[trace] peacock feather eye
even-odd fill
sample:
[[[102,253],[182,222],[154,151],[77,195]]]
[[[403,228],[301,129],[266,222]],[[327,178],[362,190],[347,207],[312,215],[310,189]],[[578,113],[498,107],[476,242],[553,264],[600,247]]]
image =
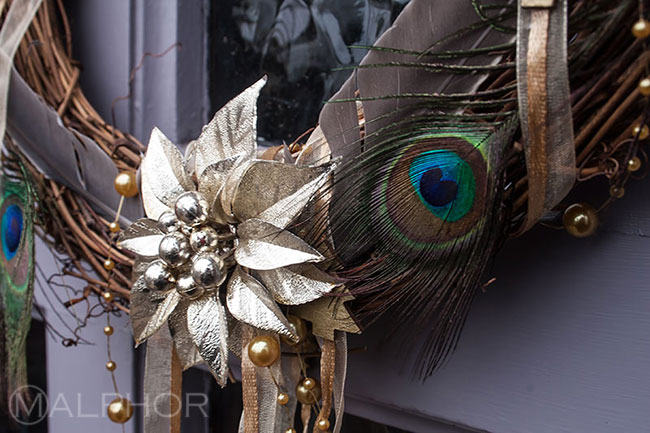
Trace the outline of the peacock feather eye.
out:
[[[23,216],[21,208],[15,204],[11,204],[6,209],[2,217],[1,225],[2,235],[2,240],[3,252],[7,260],[11,260],[15,255],[19,247],[23,228]]]
[[[378,195],[380,205],[374,210],[376,227],[387,227],[393,238],[417,250],[441,248],[472,233],[482,219],[486,192],[488,166],[482,148],[483,138],[455,133],[450,135],[440,134],[414,139],[396,154],[384,172],[384,180]]]
[[[445,150],[432,150],[421,154],[414,158],[409,170],[409,175],[413,189],[423,203],[435,216],[450,222],[458,221],[466,215],[471,209],[476,191],[476,185],[472,169],[469,165],[453,151]]]

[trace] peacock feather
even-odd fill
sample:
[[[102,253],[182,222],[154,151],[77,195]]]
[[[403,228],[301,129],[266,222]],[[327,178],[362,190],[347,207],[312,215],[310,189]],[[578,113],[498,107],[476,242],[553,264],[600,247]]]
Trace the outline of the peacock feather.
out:
[[[429,335],[420,351],[419,374],[427,377],[453,349],[489,259],[505,235],[506,209],[504,201],[506,162],[518,127],[514,78],[514,2],[483,6],[483,1],[435,2],[412,0],[394,24],[376,44],[342,88],[324,108],[319,123],[335,158],[342,159],[335,173],[331,203],[327,216],[339,266],[338,272],[356,298],[351,307],[356,318],[367,325],[388,310],[396,313],[400,323],[408,323],[410,334],[424,330]]]
[[[521,213],[513,215],[513,194],[526,185],[523,154],[514,144],[520,140],[515,63],[517,2],[412,0],[374,47],[361,47],[370,51],[338,93],[327,103],[320,116],[320,127],[333,156],[340,161],[330,191],[331,203],[326,215],[341,277],[345,277],[351,293],[357,297],[351,306],[355,317],[367,325],[389,310],[398,324],[407,324],[409,336],[422,331],[429,335],[420,350],[419,375],[426,378],[438,367],[455,346],[475,294],[482,284],[489,261],[504,239],[521,225]],[[573,85],[585,93],[584,78],[604,43],[634,11],[634,0],[617,1],[569,2],[569,70]]]
[[[22,387],[27,385],[26,353],[26,339],[30,328],[33,292],[34,263],[33,202],[32,190],[23,170],[20,176],[5,174],[0,177],[0,189],[1,193],[0,204],[0,239],[2,245],[0,283],[0,332],[3,337],[0,340],[0,377],[2,393],[0,399],[6,404],[10,403],[9,397],[18,389],[25,398],[29,398]]]

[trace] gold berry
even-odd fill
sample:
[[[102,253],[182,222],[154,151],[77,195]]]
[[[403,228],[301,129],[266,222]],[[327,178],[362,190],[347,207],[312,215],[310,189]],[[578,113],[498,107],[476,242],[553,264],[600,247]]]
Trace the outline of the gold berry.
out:
[[[570,234],[575,237],[581,238],[590,236],[595,232],[598,225],[598,215],[593,207],[585,203],[577,203],[568,207],[563,214],[563,224],[566,231]]]
[[[113,270],[115,266],[115,262],[112,259],[108,258],[104,261],[103,266],[106,270]]]
[[[113,334],[114,330],[114,329],[112,326],[108,325],[103,328],[104,335],[110,336]]]
[[[255,365],[259,367],[266,367],[275,363],[280,358],[280,346],[278,342],[275,338],[265,335],[253,338],[248,347],[248,356]]]
[[[113,371],[116,369],[116,363],[112,361],[110,361],[106,362],[106,366],[105,364],[107,370],[112,372]]]
[[[645,96],[650,96],[650,77],[646,77],[640,81],[638,86],[639,90],[640,93]]]
[[[318,381],[314,380],[314,387],[311,389],[307,389],[304,385],[304,381],[302,381],[297,385],[296,390],[296,397],[299,402],[303,404],[310,405],[314,404],[321,399],[321,389],[320,385]]]
[[[650,127],[649,129],[647,125],[635,125],[633,128],[633,137],[637,137],[638,135],[639,140],[645,140],[650,134]]]
[[[110,292],[104,292],[102,295],[103,299],[107,302],[112,302],[114,299],[114,295]]]
[[[289,396],[287,393],[283,392],[282,392],[278,394],[277,399],[277,403],[280,405],[286,405],[289,401]]]
[[[325,419],[319,419],[317,423],[317,428],[321,431],[326,431],[330,427],[330,423],[329,420]]]
[[[116,191],[121,195],[128,198],[133,197],[138,194],[138,190],[136,178],[134,173],[130,172],[122,172],[117,175],[114,181],[114,186]]]
[[[625,191],[623,186],[619,186],[613,185],[610,188],[609,192],[611,197],[616,198],[622,198],[624,195]]]
[[[635,156],[628,161],[627,170],[630,172],[634,172],[638,171],[641,167],[642,163],[639,157]]]
[[[119,424],[123,424],[127,422],[133,415],[134,410],[131,401],[125,398],[118,397],[109,404],[107,408],[107,414],[109,419],[114,422]]]
[[[650,36],[650,23],[641,17],[632,27],[632,32],[635,37],[639,39],[644,39]]]
[[[115,222],[111,222],[109,225],[109,231],[112,233],[116,233],[120,231],[121,229],[119,223]]]
[[[306,389],[310,390],[314,388],[316,384],[316,381],[313,379],[308,377],[303,380],[302,384]]]

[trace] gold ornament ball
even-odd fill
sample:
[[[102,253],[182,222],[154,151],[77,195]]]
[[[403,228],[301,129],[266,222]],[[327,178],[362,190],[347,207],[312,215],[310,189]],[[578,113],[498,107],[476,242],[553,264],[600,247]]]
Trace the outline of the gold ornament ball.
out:
[[[296,390],[296,396],[298,401],[303,404],[310,405],[314,404],[321,399],[321,389],[320,385],[318,381],[314,380],[314,387],[311,389],[307,389],[304,385],[304,381],[302,381],[297,385]]]
[[[326,431],[329,429],[330,425],[330,424],[329,420],[325,419],[319,419],[317,423],[317,428],[321,431]]]
[[[314,379],[307,377],[302,381],[302,385],[307,389],[309,390],[313,389],[316,385],[316,381]]]
[[[102,295],[105,301],[108,302],[112,302],[114,299],[114,295],[110,292],[104,292]]]
[[[644,140],[650,136],[650,127],[649,129],[647,125],[635,125],[633,128],[633,137],[637,137],[638,135],[639,140]]]
[[[292,428],[289,428],[285,430],[285,433],[296,433],[296,430]]]
[[[279,393],[277,397],[277,401],[279,405],[286,405],[289,401],[289,395],[286,393],[282,392],[280,393]]]
[[[109,231],[112,233],[116,233],[120,231],[121,229],[119,223],[115,222],[111,222],[109,225]]]
[[[112,326],[108,325],[103,328],[104,335],[110,336],[113,334],[114,330],[114,329]]]
[[[118,397],[111,402],[108,406],[107,410],[107,414],[110,420],[114,422],[119,424],[123,424],[130,420],[133,415],[134,409],[131,401],[125,398],[120,398]]]
[[[108,258],[104,261],[103,266],[104,268],[109,271],[114,269],[115,267],[115,263],[112,259]]]
[[[578,203],[570,206],[564,211],[563,218],[563,224],[566,231],[570,234],[575,237],[581,238],[590,236],[595,232],[598,225],[598,216],[593,207],[585,203]]]
[[[298,316],[288,314],[287,317],[293,331],[299,337],[297,342],[292,341],[291,339],[284,335],[280,336],[281,340],[286,344],[294,346],[301,343],[305,341],[308,336],[309,332],[306,322]]]
[[[645,96],[650,96],[650,77],[646,77],[640,81],[638,86],[639,90],[640,93]]]
[[[619,186],[613,185],[610,188],[609,192],[611,197],[616,198],[621,198],[624,196],[625,190],[623,186]]]
[[[638,171],[641,167],[642,163],[640,158],[636,156],[635,156],[629,160],[627,168],[629,172],[634,172]]]
[[[116,369],[116,363],[112,361],[108,361],[106,364],[106,368],[107,370],[112,372],[113,371]]]
[[[641,17],[633,26],[631,31],[636,38],[641,39],[647,38],[650,34],[650,23]]]
[[[276,339],[266,335],[256,337],[248,344],[248,356],[255,365],[259,367],[266,367],[275,363],[280,358],[280,346]]]
[[[117,175],[114,181],[114,186],[116,191],[121,195],[128,198],[133,197],[138,194],[138,190],[136,178],[134,173],[130,172],[122,172]]]

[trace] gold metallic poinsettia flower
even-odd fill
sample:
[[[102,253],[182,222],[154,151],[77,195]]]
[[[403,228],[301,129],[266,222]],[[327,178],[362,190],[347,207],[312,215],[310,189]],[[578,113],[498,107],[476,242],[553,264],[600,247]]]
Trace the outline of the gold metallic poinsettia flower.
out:
[[[331,175],[329,167],[308,167],[256,159],[256,104],[260,89],[266,83],[263,78],[224,106],[203,130],[198,139],[190,144],[185,156],[157,129],[153,130],[141,168],[141,194],[147,218],[140,219],[125,230],[118,244],[121,248],[134,252],[138,258],[134,267],[135,280],[131,296],[131,317],[135,340],[139,345],[165,324],[169,325],[176,349],[185,369],[204,360],[221,386],[226,383],[229,324],[240,322],[293,339],[298,338],[277,304],[298,305],[312,301],[331,291],[337,285],[313,264],[325,260],[321,254],[298,236],[287,229]]]

